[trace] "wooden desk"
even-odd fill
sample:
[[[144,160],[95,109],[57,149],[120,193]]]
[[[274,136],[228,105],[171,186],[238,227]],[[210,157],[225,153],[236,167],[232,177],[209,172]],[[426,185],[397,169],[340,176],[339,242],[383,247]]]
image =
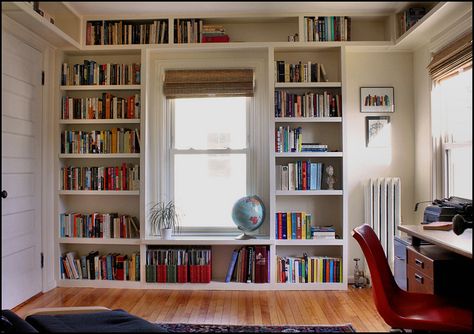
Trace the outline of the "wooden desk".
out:
[[[424,230],[422,225],[420,224],[416,225],[401,225],[397,228],[412,237],[412,246],[420,246],[420,240],[424,240],[438,246],[472,259],[472,229],[466,229],[463,234],[458,236],[452,231],[428,230]]]

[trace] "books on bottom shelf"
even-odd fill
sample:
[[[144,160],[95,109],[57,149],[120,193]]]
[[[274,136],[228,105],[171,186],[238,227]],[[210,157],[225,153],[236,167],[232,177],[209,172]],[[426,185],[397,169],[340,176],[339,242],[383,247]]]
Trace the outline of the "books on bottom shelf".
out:
[[[78,257],[76,252],[72,251],[60,256],[60,271],[62,279],[79,279],[102,280],[115,280],[140,281],[140,257],[139,253],[133,253],[129,256],[116,253],[110,253],[107,255],[99,255],[99,251],[91,251],[89,254]]]
[[[276,232],[276,239],[290,240],[301,239],[312,239],[312,233],[311,221],[312,215],[305,212],[275,212]]]
[[[301,257],[293,257],[289,256],[283,257],[277,256],[277,283],[342,283],[342,259],[333,257],[309,256],[305,254]]]
[[[89,238],[140,238],[139,227],[140,225],[137,217],[115,213],[93,213],[89,214],[83,213],[60,213],[60,237]]]
[[[190,248],[168,249],[148,248],[146,254],[146,282],[155,283],[210,283],[212,270],[211,265],[212,258],[211,253],[211,248]]]
[[[226,283],[230,282],[253,283],[269,283],[269,247],[264,245],[257,245],[255,246],[246,246],[239,249],[234,249],[232,255],[225,280]]]

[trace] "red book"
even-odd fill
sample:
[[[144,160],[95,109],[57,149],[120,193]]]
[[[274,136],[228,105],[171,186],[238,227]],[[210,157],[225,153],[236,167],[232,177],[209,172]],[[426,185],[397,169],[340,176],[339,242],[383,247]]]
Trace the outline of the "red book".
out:
[[[307,163],[308,162],[304,161],[302,163],[302,188],[303,190],[307,190]]]
[[[106,93],[106,117],[104,118],[108,119],[112,118],[111,115],[110,104],[111,106],[111,95],[110,93]]]
[[[186,283],[188,282],[187,267],[186,265],[177,265],[177,282],[180,283]]]
[[[166,278],[167,280],[166,273],[166,269],[167,271],[166,265],[162,264],[159,264],[155,267],[157,267],[157,282],[160,283],[166,283]]]
[[[278,239],[282,239],[282,212],[278,212],[278,226],[277,224],[278,230]]]
[[[296,238],[298,239],[302,239],[302,221],[301,212],[297,212],[296,215],[297,221]]]
[[[208,43],[225,42],[229,42],[230,40],[229,36],[227,35],[223,35],[221,36],[202,36],[202,43]]]
[[[330,282],[330,263],[329,259],[325,259],[326,274],[325,281],[326,282]]]
[[[116,280],[124,280],[124,261],[125,259],[123,255],[119,255],[116,259]]]

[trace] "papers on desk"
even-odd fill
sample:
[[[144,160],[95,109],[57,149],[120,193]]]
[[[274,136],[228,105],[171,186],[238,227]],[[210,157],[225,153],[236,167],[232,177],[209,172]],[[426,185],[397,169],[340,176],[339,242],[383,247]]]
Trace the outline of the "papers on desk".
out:
[[[452,222],[434,222],[427,224],[423,225],[423,229],[426,230],[439,230],[448,231],[452,230]]]

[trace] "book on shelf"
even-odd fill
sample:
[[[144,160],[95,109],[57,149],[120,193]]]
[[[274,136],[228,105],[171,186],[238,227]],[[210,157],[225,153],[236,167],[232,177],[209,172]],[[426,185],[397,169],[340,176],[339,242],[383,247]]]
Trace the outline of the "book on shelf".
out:
[[[101,280],[139,281],[140,277],[139,270],[140,256],[138,252],[134,252],[130,256],[116,253],[110,253],[106,255],[99,255],[99,251],[92,251],[87,255],[83,255],[78,257],[76,251],[70,251],[60,257],[60,271],[62,279],[78,279]]]
[[[275,131],[275,152],[301,152],[301,146],[303,138],[303,132],[302,127],[292,128],[288,126],[284,127],[285,126],[279,126]]]
[[[201,43],[202,38],[203,38],[202,34],[203,30],[203,19],[174,19],[174,44],[191,43]]]
[[[120,215],[116,213],[93,213],[89,214],[83,213],[60,213],[60,238],[103,238],[107,239],[112,238],[140,238],[139,227],[139,222],[136,217],[127,215]]]
[[[71,85],[75,86],[84,85],[136,85],[140,84],[140,74],[141,68],[140,64],[135,63],[129,64],[112,64],[114,63],[99,64],[93,60],[84,60],[82,64],[73,64],[63,63],[61,70],[61,85]]]
[[[119,128],[111,128],[113,129],[105,130],[83,131],[66,130],[61,133],[61,153],[66,154],[104,154],[127,153],[140,153],[140,149],[139,145],[138,136],[139,129]]]
[[[351,23],[352,19],[350,17],[342,16],[304,16],[304,31],[305,41],[351,41],[352,36],[351,31]]]
[[[306,254],[300,257],[286,256],[277,256],[277,283],[338,283],[342,282],[342,259],[333,257],[309,256]]]
[[[239,249],[234,249],[232,255],[225,281],[225,282],[256,283],[268,283],[269,277],[268,273],[269,263],[269,247],[264,245],[258,245],[254,246],[244,246]]]
[[[324,163],[315,163],[308,160],[306,161],[297,161],[292,163],[288,163],[288,189],[283,189],[286,184],[286,175],[276,173],[276,176],[281,177],[280,181],[276,180],[275,185],[281,185],[281,188],[276,188],[276,190],[322,190],[322,182],[324,167]],[[276,165],[277,170],[286,166]]]
[[[304,62],[299,61],[299,62],[294,64],[285,62],[284,60],[276,60],[274,64],[275,76],[275,81],[281,83],[300,83],[323,82],[328,82],[328,76],[323,64],[310,61]]]
[[[230,40],[229,36],[225,33],[225,29],[223,25],[217,24],[204,24],[202,25],[201,36],[201,42],[204,43],[212,43],[225,42],[229,42]]]
[[[275,112],[274,113],[276,118],[283,117],[341,117],[342,113],[342,96],[328,91],[323,91],[322,93],[310,92],[303,94],[297,94],[282,90],[275,90],[274,101]]]
[[[110,92],[105,92],[99,97],[87,97],[83,98],[66,96],[61,97],[61,119],[65,120],[82,119],[139,119],[141,115],[140,104],[140,94],[136,94],[126,97],[120,97],[112,95]]]
[[[143,44],[163,44],[168,43],[168,20],[149,20],[137,22],[120,20],[106,21],[99,20],[101,21],[87,21],[86,28],[86,45],[120,45]]]
[[[60,169],[60,190],[139,190],[140,172],[140,168],[138,164],[134,165],[124,163],[120,166],[114,167],[80,167],[66,166]]]
[[[311,227],[312,221],[312,215],[308,213],[304,212],[290,212],[280,211],[275,213],[275,220],[276,226],[275,231],[276,233],[275,238],[279,240],[299,240],[312,239]]]
[[[400,35],[402,35],[419,21],[422,17],[426,15],[427,11],[426,8],[422,7],[412,7],[398,14],[399,21],[399,25]]]

